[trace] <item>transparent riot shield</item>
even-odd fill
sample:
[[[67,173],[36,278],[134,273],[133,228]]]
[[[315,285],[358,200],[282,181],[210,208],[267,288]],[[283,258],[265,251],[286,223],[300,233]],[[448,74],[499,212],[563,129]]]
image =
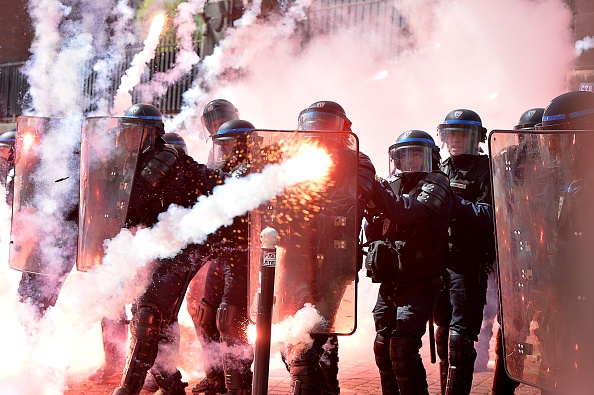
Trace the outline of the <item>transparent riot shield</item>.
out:
[[[59,276],[70,270],[76,251],[77,226],[76,215],[78,196],[78,152],[73,152],[68,158],[57,158],[51,154],[51,140],[64,126],[60,118],[33,117],[18,117],[17,124],[14,157],[14,191],[9,254],[9,266],[16,270],[46,275]]]
[[[260,260],[260,232],[267,227],[275,228],[281,237],[277,246],[277,256],[272,323],[278,323],[294,315],[307,304],[311,304],[322,317],[312,332],[317,333],[352,334],[356,328],[356,285],[358,246],[358,234],[360,227],[356,204],[358,151],[357,137],[351,133],[276,131],[255,130],[260,141],[251,147],[252,164],[256,167],[284,161],[302,144],[316,144],[327,151],[333,162],[327,179],[296,185],[250,213],[250,283],[249,300],[251,321],[256,321]]]
[[[77,265],[78,271],[87,271],[101,264],[104,254],[104,242],[116,236],[125,225],[131,190],[142,138],[143,128],[142,121],[128,118],[100,117],[90,117],[85,120],[81,143],[81,200],[79,216],[80,220]]]
[[[497,246],[502,328],[506,368],[512,378],[548,390],[574,394],[589,394],[594,385],[594,297],[594,225],[594,172],[590,151],[594,145],[594,131],[493,131],[489,137]]]

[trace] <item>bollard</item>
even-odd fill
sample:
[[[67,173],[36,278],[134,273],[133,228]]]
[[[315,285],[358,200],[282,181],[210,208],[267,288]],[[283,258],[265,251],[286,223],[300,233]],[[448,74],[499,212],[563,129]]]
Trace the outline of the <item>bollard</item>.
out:
[[[257,334],[254,353],[253,395],[267,395],[268,390],[269,370],[271,339],[272,315],[273,304],[276,260],[276,248],[275,246],[278,241],[278,232],[272,228],[266,228],[262,230],[260,237],[262,243],[261,254],[261,263],[259,277],[258,309],[256,321],[256,328]]]

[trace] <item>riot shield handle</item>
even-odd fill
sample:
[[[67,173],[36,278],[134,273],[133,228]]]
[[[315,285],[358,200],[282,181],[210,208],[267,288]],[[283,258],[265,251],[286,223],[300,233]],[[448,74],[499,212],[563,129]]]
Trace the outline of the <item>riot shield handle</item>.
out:
[[[255,345],[254,358],[253,395],[267,395],[268,391],[269,367],[271,340],[272,314],[274,294],[275,268],[276,266],[276,245],[279,239],[278,233],[275,229],[267,227],[263,229],[260,235],[260,239],[262,243],[261,253],[260,278],[260,291],[258,297],[258,309],[256,323],[256,327],[257,335]]]

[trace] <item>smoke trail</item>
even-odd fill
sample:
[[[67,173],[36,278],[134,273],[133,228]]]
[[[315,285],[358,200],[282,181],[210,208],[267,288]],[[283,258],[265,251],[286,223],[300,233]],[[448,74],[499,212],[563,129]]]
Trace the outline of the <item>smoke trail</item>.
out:
[[[194,65],[198,63],[199,57],[193,45],[193,34],[196,29],[196,24],[194,18],[196,14],[204,5],[205,0],[196,0],[180,3],[176,9],[178,13],[173,22],[176,27],[176,35],[178,40],[179,50],[176,54],[175,64],[165,72],[156,73],[149,82],[138,86],[138,90],[141,96],[143,102],[151,103],[155,97],[165,94],[168,87],[178,81],[192,70]]]
[[[144,42],[144,46],[143,50],[135,55],[131,63],[131,67],[127,69],[125,75],[122,76],[120,85],[117,90],[114,99],[114,105],[112,111],[112,115],[122,115],[132,104],[132,97],[130,93],[139,82],[147,64],[154,58],[156,49],[159,43],[159,38],[165,22],[165,18],[164,14],[159,14],[155,16],[147,37]]]
[[[95,73],[95,77],[93,85],[94,91],[94,96],[92,100],[95,110],[87,115],[108,115],[110,103],[111,95],[110,89],[113,81],[113,76],[116,72],[118,66],[123,63],[126,56],[126,49],[137,42],[136,36],[132,33],[133,20],[135,15],[134,11],[128,4],[128,0],[119,0],[116,5],[113,17],[115,19],[110,25],[111,30],[113,31],[112,38],[108,43],[97,50],[97,59],[92,69]]]
[[[61,38],[58,27],[64,16],[68,13],[68,8],[58,1],[44,0],[46,1],[34,2],[29,2],[29,13],[35,28],[35,36],[32,42],[31,49],[32,55],[23,68],[23,72],[28,76],[28,80],[30,87],[28,92],[34,108],[44,114],[49,114],[52,102],[52,98],[46,88],[53,85],[46,72],[53,68],[55,54],[58,50],[61,42]]]

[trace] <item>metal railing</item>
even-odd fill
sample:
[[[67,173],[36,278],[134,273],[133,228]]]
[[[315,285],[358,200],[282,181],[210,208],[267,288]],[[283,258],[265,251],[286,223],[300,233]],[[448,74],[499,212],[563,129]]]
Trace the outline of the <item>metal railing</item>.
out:
[[[375,40],[381,40],[374,45],[380,45],[387,55],[394,55],[400,52],[402,32],[406,30],[404,20],[397,12],[390,0],[314,0],[308,12],[307,19],[302,28],[307,38],[320,34],[333,34],[342,27],[355,25],[366,34],[373,34]],[[25,102],[28,86],[26,76],[19,70],[26,62],[19,63],[0,64],[0,122],[14,122],[26,106]],[[179,112],[182,104],[182,94],[189,88],[196,77],[198,70],[195,68],[175,84],[169,86],[165,94],[155,100],[154,104],[165,114]],[[178,50],[174,36],[160,40],[155,58],[151,61],[141,79],[141,83],[150,81],[155,73],[167,71],[174,63]],[[126,59],[114,70],[110,85],[106,93],[113,98],[121,80],[134,56],[141,48],[131,48],[126,54]],[[85,97],[91,99],[97,96],[95,89],[95,75],[91,74],[83,86]],[[196,34],[194,41],[194,48],[200,48],[200,35]],[[132,90],[133,101],[139,101],[139,92]]]

